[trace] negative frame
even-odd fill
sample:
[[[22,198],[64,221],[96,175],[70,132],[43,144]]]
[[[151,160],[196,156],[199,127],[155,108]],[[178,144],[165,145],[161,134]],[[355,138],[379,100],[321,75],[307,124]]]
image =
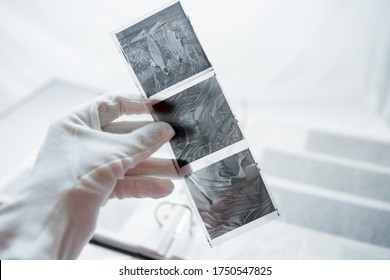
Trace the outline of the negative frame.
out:
[[[184,177],[193,201],[204,227],[208,241],[213,246],[238,234],[246,231],[250,228],[256,226],[260,223],[264,223],[278,216],[277,210],[275,207],[258,168],[249,150],[247,149],[192,173]]]
[[[146,96],[150,97],[158,93],[176,85],[181,84],[186,80],[196,76],[201,73],[212,67],[208,60],[188,18],[184,11],[179,1],[173,4],[163,8],[155,13],[133,24],[124,27],[114,33],[116,39],[121,52],[126,60],[129,67],[138,81],[137,85]]]
[[[205,80],[154,105],[153,110],[158,121],[164,121],[170,124],[175,130],[175,135],[170,141],[171,146],[179,167],[180,168],[184,166],[218,151],[240,141],[244,138],[242,133],[225,97],[216,77],[213,76]]]

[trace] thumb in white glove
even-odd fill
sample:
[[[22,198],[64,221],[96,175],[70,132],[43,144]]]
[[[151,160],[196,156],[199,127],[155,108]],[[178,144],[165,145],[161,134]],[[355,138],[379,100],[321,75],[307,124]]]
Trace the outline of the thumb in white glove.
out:
[[[92,101],[53,123],[50,127],[45,141],[41,148],[30,178],[15,202],[0,208],[0,258],[47,259],[63,259],[76,258],[93,234],[100,207],[105,204],[108,198],[147,197],[157,198],[165,196],[172,192],[174,183],[168,178],[176,178],[176,172],[170,159],[148,158],[173,136],[174,132],[169,124],[161,122],[154,123],[136,122],[111,122],[122,115],[149,113],[145,103],[138,97],[115,94],[108,94]]]

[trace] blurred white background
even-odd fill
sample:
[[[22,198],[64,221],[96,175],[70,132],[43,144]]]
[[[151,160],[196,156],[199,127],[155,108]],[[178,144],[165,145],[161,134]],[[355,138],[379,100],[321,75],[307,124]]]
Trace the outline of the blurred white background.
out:
[[[183,0],[183,4],[204,49],[242,126],[257,157],[262,158],[263,151],[273,146],[285,153],[283,159],[295,161],[290,155],[296,153],[309,164],[330,164],[328,178],[341,166],[355,169],[346,175],[355,181],[346,183],[347,190],[335,191],[320,182],[294,178],[281,169],[272,169],[276,151],[265,153],[264,172],[276,189],[276,198],[284,204],[285,190],[304,195],[295,200],[308,209],[318,203],[312,199],[320,197],[329,209],[347,206],[345,221],[354,218],[354,213],[368,213],[364,207],[379,210],[377,227],[371,230],[377,234],[374,238],[363,228],[364,224],[372,220],[370,214],[346,230],[318,225],[320,219],[337,217],[338,213],[325,211],[321,217],[313,217],[308,221],[288,217],[289,209],[287,202],[285,209],[287,227],[285,231],[301,236],[311,236],[313,243],[301,246],[300,254],[284,255],[284,257],[353,258],[388,258],[390,254],[389,226],[382,227],[389,217],[390,201],[379,201],[376,195],[372,201],[354,192],[355,183],[368,177],[367,189],[379,185],[390,186],[390,168],[377,159],[390,155],[390,24],[390,0],[255,0],[225,1]],[[100,91],[138,91],[110,36],[111,31],[166,3],[162,0],[139,1],[111,0],[61,0],[0,0],[0,113],[55,77],[79,85],[95,88]],[[355,145],[356,151],[339,157],[335,152],[329,157],[330,152],[306,150],[311,129],[319,129],[325,133],[344,133],[353,138],[332,138],[335,143],[346,143],[347,147]],[[369,146],[375,148],[365,151],[369,156],[358,154]],[[314,191],[308,189],[303,183],[315,185]],[[359,206],[358,210],[348,208],[351,204]],[[316,252],[309,251],[316,242]],[[355,136],[364,140],[354,142]],[[275,259],[283,255],[272,255]]]
[[[289,110],[292,116],[306,118],[301,109],[302,102],[311,102],[316,114],[310,118],[317,119],[317,113],[332,112],[328,116],[335,126],[344,124],[341,120],[349,117],[333,115],[345,111],[340,104],[353,105],[364,115],[363,124],[373,124],[377,134],[385,130],[369,112],[377,109],[378,103],[383,103],[389,93],[390,37],[390,2],[386,0],[354,0],[338,1],[334,0],[222,1],[198,1],[184,0],[183,3],[204,48],[219,77],[227,95],[233,99],[237,97],[250,101],[261,99],[277,102],[279,113]],[[105,91],[126,90],[137,92],[135,85],[112,42],[109,33],[120,26],[163,4],[165,0],[141,1],[96,1],[2,0],[0,5],[0,111],[29,93],[52,77],[60,77],[70,81],[96,87]],[[320,122],[325,117],[318,116]]]

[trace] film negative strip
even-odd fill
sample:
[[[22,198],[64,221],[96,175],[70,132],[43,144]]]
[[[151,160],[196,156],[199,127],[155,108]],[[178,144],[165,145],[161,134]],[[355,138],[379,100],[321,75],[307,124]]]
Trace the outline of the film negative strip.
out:
[[[153,101],[150,110],[155,120],[168,122],[175,129],[176,135],[170,140],[171,150],[178,173],[183,176],[193,206],[210,246],[217,245],[279,216],[279,212],[263,179],[261,173],[215,73],[197,37],[188,17],[179,1],[174,1],[116,30],[112,35],[116,45],[126,61],[131,74],[142,94]]]

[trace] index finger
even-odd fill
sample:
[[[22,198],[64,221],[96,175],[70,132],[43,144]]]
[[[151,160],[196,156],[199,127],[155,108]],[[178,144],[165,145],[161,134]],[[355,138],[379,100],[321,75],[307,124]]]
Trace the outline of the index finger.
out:
[[[126,171],[125,175],[138,176],[148,176],[162,178],[179,179],[180,177],[176,170],[172,161],[172,159],[153,158],[149,158],[139,163],[133,168]]]
[[[102,96],[97,102],[97,108],[101,127],[102,127],[110,123],[114,120],[123,115],[140,114],[150,114],[146,104],[148,100],[139,96],[130,94],[118,93],[110,93]]]

